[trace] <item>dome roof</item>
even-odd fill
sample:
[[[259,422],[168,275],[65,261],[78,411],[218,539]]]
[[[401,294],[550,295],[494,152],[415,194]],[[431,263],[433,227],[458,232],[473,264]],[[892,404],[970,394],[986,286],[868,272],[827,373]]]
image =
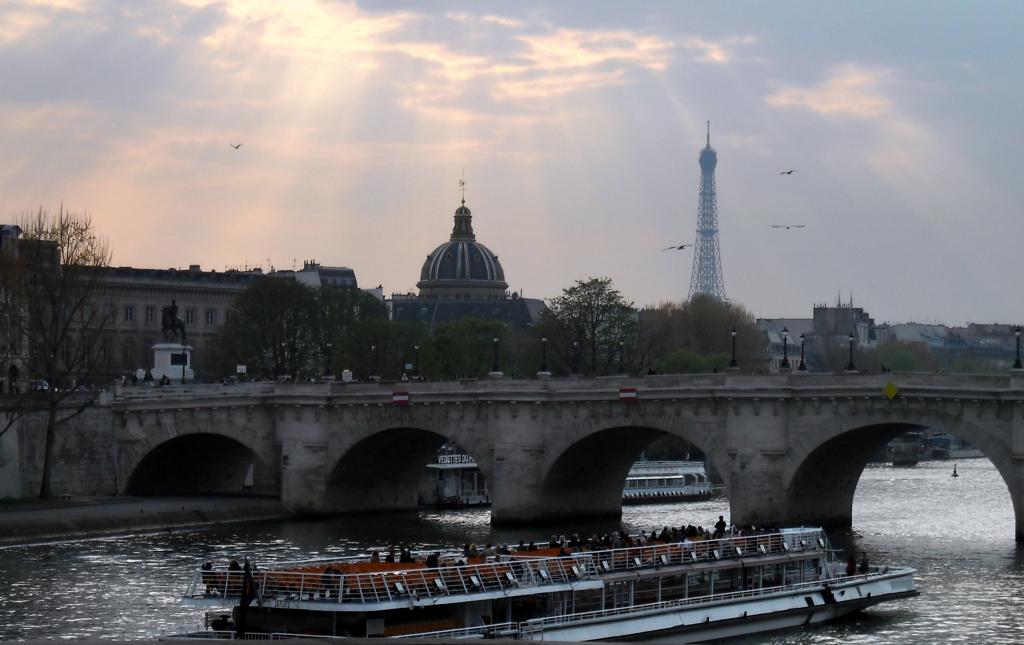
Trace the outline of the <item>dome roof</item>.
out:
[[[421,297],[470,298],[502,298],[507,288],[503,269],[496,255],[482,243],[477,242],[472,227],[472,215],[464,200],[454,215],[454,227],[449,241],[441,244],[428,255],[422,267],[418,285]]]
[[[479,280],[504,282],[504,272],[496,256],[483,244],[469,240],[452,240],[442,244],[428,255],[421,271],[420,281],[453,280]]]

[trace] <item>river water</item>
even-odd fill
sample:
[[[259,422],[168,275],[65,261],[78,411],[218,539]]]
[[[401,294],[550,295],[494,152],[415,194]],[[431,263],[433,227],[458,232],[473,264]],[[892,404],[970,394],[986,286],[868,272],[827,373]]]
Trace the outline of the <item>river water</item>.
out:
[[[202,561],[249,557],[261,562],[338,554],[351,555],[402,543],[417,547],[546,538],[554,529],[491,530],[486,509],[389,517],[277,522],[0,548],[0,640],[79,637],[142,638],[199,627],[203,609],[184,606],[179,601],[192,570]],[[743,643],[807,643],[856,642],[921,643],[951,642],[1020,643],[1024,618],[1024,545],[1015,543],[1012,505],[1005,484],[987,459],[959,461],[959,478],[952,478],[950,462],[925,462],[914,468],[868,467],[861,478],[855,499],[853,531],[829,533],[835,546],[867,551],[872,562],[915,566],[920,597],[881,605],[841,623],[744,639]],[[726,499],[699,502],[625,507],[623,523],[628,530],[659,528],[668,524],[713,524],[719,514],[729,515]],[[559,533],[608,531],[619,526],[571,526],[554,528]]]

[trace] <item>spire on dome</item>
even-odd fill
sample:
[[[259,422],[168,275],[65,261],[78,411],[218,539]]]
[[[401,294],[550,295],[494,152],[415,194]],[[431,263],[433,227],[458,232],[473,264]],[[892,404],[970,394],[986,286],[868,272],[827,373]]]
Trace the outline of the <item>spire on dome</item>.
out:
[[[475,240],[475,235],[472,226],[472,215],[470,209],[465,204],[465,200],[463,199],[460,206],[456,210],[454,214],[454,225],[450,240]]]

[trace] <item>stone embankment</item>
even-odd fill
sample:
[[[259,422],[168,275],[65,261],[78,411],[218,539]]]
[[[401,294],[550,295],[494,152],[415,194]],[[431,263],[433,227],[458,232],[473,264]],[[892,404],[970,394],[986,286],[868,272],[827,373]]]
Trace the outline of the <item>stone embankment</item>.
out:
[[[145,532],[236,522],[283,519],[291,516],[278,499],[239,497],[220,497],[206,498],[184,497],[139,498],[122,497],[118,498],[71,498],[5,505],[0,504],[0,544],[15,544],[126,533]]]

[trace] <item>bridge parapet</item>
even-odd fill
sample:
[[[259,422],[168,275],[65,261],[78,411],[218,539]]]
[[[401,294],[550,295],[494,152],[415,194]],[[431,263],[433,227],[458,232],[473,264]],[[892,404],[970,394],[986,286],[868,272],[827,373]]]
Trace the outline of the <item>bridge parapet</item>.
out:
[[[464,379],[455,381],[359,383],[278,383],[272,382],[225,385],[220,384],[154,387],[115,387],[110,400],[115,409],[162,407],[228,405],[233,401],[248,405],[257,400],[270,404],[373,405],[390,403],[394,391],[408,392],[410,405],[453,402],[512,401],[582,402],[617,399],[620,387],[635,388],[640,400],[711,398],[717,399],[870,397],[881,396],[887,383],[896,384],[900,395],[907,397],[982,400],[1002,399],[1016,401],[1024,399],[1024,379],[1007,376],[909,373],[869,374],[812,374],[760,375],[713,374],[630,377],[532,379]]]

